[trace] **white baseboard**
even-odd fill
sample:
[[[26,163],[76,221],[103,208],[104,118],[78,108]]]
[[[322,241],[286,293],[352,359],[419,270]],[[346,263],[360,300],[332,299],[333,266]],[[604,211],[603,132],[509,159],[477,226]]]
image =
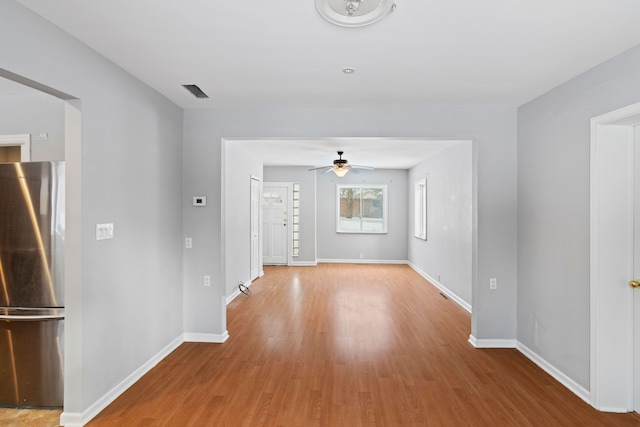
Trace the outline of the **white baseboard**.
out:
[[[59,420],[60,426],[71,427],[81,427],[85,424],[82,421],[82,414],[78,413],[63,412],[61,415]],[[88,418],[86,422],[91,421]]]
[[[82,427],[110,404],[144,375],[148,372],[173,351],[184,342],[183,336],[179,336],[161,350],[154,356],[133,372],[99,399],[94,402],[91,406],[81,413],[76,413],[62,412],[60,419],[60,424],[67,427]]]
[[[516,340],[506,339],[478,339],[470,334],[468,342],[476,348],[484,348],[488,349],[493,348],[516,348],[517,342]]]
[[[539,367],[572,392],[591,406],[591,393],[566,375],[532,350],[517,340],[491,339],[477,339],[471,334],[468,341],[476,348],[515,348]],[[601,408],[600,410],[606,410]]]
[[[317,261],[292,261],[291,266],[301,266],[305,267],[310,266],[308,267],[313,267],[317,266]]]
[[[214,343],[224,343],[229,337],[228,331],[224,331],[224,333],[220,334],[195,333],[184,333],[184,342]]]
[[[404,265],[408,264],[408,260],[385,260],[363,259],[318,259],[316,263],[338,263],[361,264],[387,264]]]
[[[409,261],[408,265],[415,271],[432,284],[446,295],[446,296],[454,301],[463,308],[470,313],[472,312],[472,306],[439,282],[422,270]]]
[[[516,348],[523,354],[559,382],[591,406],[591,393],[566,375],[532,350],[525,345],[518,341],[517,340]]]

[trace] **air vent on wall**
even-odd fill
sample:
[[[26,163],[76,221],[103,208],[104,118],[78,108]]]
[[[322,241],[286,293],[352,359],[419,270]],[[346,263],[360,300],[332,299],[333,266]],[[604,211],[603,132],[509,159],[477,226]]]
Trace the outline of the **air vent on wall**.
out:
[[[193,84],[189,85],[182,85],[183,87],[193,94],[196,98],[203,99],[209,98],[208,95],[203,92],[197,85]]]

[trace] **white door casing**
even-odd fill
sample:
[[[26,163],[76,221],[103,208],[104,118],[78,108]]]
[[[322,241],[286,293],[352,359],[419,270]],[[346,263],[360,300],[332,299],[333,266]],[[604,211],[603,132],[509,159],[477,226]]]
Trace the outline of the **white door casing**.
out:
[[[277,265],[290,265],[290,229],[289,225],[290,221],[290,199],[292,192],[291,183],[265,183],[263,185],[262,195],[263,253],[263,263]]]
[[[250,280],[254,280],[262,275],[262,269],[261,238],[261,193],[261,182],[260,178],[251,175],[250,201],[251,199],[250,214],[250,259]]]
[[[590,384],[591,404],[601,411],[626,412],[634,410],[634,388],[638,396],[638,374],[640,353],[634,353],[639,344],[633,337],[639,335],[634,323],[634,291],[628,284],[633,279],[635,258],[640,256],[640,251],[634,251],[634,219],[640,212],[635,206],[640,206],[639,189],[634,185],[636,164],[634,157],[634,142],[635,125],[640,122],[640,103],[591,119],[591,154],[590,209],[591,217],[590,236],[591,366]]]
[[[640,130],[640,126],[634,126],[634,144],[634,227],[634,280],[640,280],[640,168]],[[633,359],[634,363],[633,370],[633,410],[640,413],[640,289],[633,289],[633,296]]]
[[[29,162],[31,158],[30,143],[30,134],[17,134],[15,135],[0,135],[0,147],[4,147],[19,146],[20,148],[21,162]]]

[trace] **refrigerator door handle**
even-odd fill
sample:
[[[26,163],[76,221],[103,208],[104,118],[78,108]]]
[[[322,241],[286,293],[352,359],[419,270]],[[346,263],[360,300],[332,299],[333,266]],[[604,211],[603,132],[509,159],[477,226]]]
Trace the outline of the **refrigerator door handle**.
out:
[[[0,321],[31,321],[52,320],[60,320],[64,319],[64,314],[54,314],[52,315],[0,315]]]

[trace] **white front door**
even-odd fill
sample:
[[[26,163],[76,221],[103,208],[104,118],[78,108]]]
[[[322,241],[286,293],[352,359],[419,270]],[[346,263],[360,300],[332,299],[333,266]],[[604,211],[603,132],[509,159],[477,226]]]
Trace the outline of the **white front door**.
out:
[[[290,191],[290,184],[282,183],[264,183],[263,188],[262,195],[263,235],[263,263],[269,264],[288,265],[289,254],[288,208]]]
[[[261,221],[260,216],[261,208],[260,204],[261,200],[261,181],[257,178],[251,176],[251,193],[250,230],[250,280],[253,280],[259,277],[262,269],[261,267],[260,240],[260,225]]]

